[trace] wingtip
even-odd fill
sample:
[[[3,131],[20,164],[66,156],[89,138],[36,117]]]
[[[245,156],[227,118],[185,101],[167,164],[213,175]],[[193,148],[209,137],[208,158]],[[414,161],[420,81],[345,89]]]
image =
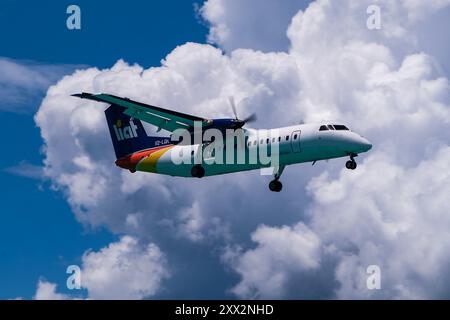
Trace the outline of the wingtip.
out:
[[[72,94],[71,96],[77,97],[82,99],[87,98],[89,98],[93,96],[93,94],[85,92],[80,93]]]

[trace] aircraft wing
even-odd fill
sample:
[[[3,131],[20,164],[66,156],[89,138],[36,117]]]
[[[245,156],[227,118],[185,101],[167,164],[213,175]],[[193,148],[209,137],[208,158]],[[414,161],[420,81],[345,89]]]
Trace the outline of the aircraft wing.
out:
[[[123,98],[109,94],[94,94],[82,92],[84,93],[72,95],[81,98],[121,106],[125,108],[124,114],[129,115],[129,116],[151,124],[157,127],[171,132],[181,128],[194,131],[194,121],[200,121],[203,125],[211,122],[211,120],[175,111],[169,110],[154,106],[131,100],[127,98]]]

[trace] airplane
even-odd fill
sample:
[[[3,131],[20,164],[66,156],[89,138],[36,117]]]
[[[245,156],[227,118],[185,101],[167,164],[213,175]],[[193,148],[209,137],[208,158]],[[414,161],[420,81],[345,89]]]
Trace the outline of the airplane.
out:
[[[179,112],[108,94],[95,94],[83,92],[71,95],[76,97],[109,104],[105,114],[116,157],[115,165],[133,173],[139,171],[173,176],[198,178],[256,169],[269,168],[274,179],[269,183],[269,190],[279,193],[282,189],[280,178],[286,166],[301,163],[310,162],[314,165],[317,161],[345,157],[350,157],[345,165],[347,169],[354,170],[357,166],[354,157],[371,149],[372,145],[368,140],[342,124],[330,122],[302,124],[274,129],[270,129],[271,136],[268,129],[259,129],[243,128],[246,124],[256,120],[256,116],[252,115],[245,119],[238,119],[234,99],[230,98],[230,102],[235,118],[208,119]],[[245,158],[244,162],[221,162],[223,154],[219,152],[203,152],[207,146],[217,144],[214,148],[225,151],[227,144],[219,145],[219,140],[208,139],[195,142],[179,139],[175,139],[171,136],[148,136],[141,121],[145,122],[157,127],[157,131],[162,129],[173,133],[184,128],[193,136],[195,132],[196,124],[201,124],[201,130],[215,129],[221,132],[227,130],[242,130],[245,139],[233,139],[233,148],[244,152]],[[272,167],[272,163],[253,162],[249,161],[249,154],[262,148],[277,150],[277,165]],[[174,163],[174,156],[186,155],[191,161],[184,163]]]

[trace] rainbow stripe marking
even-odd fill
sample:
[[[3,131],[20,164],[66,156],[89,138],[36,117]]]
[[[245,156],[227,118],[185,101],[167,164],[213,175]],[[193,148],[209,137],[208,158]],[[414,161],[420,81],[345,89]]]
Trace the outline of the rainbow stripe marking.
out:
[[[143,171],[148,172],[157,173],[157,168],[156,168],[158,160],[168,151],[174,147],[174,145],[166,145],[168,146],[163,146],[145,150],[137,152],[125,157],[116,160],[116,165],[122,168],[130,170],[132,172],[139,171]]]

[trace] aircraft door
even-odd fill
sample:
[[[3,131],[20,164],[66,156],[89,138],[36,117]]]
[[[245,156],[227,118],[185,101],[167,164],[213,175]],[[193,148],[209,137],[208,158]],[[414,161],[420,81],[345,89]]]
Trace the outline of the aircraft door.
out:
[[[298,131],[294,131],[291,136],[291,142],[292,150],[294,153],[298,153],[301,152],[300,138],[301,132],[299,129]]]

